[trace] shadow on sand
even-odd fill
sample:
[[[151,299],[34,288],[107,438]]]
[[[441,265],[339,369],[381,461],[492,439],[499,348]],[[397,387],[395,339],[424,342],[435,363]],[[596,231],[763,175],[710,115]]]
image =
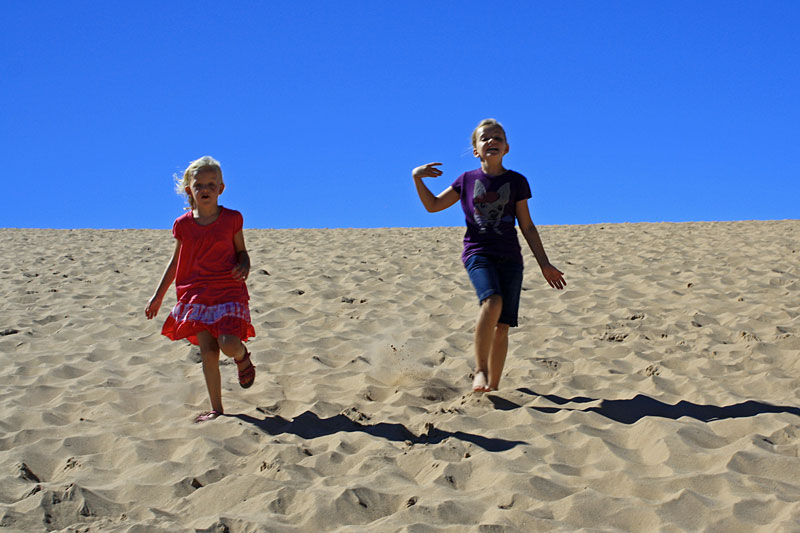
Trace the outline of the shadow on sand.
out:
[[[307,411],[290,420],[277,416],[270,416],[260,419],[244,414],[230,415],[256,427],[266,433],[274,436],[282,434],[293,434],[304,439],[312,439],[341,432],[360,432],[395,442],[410,442],[414,444],[437,444],[449,438],[455,438],[472,444],[490,452],[499,452],[511,449],[526,442],[485,437],[460,431],[452,432],[435,428],[432,424],[428,424],[424,434],[416,435],[401,424],[384,422],[371,424],[357,422],[342,414],[326,418],[320,418],[313,412]]]
[[[751,400],[729,406],[701,405],[682,400],[676,404],[668,404],[641,394],[631,399],[617,400],[603,400],[584,397],[564,398],[554,395],[540,395],[527,388],[520,388],[516,390],[529,395],[542,397],[559,406],[599,402],[589,407],[552,407],[530,406],[530,409],[546,413],[554,413],[565,411],[595,412],[609,419],[625,424],[632,424],[647,416],[666,418],[676,420],[682,417],[689,417],[704,422],[736,418],[750,417],[766,413],[788,413],[800,417],[800,408],[788,406],[778,406]],[[508,410],[521,408],[522,406],[506,399],[491,395],[487,397],[498,410]]]
[[[704,422],[754,416],[766,413],[788,413],[800,417],[800,408],[788,406],[778,406],[751,400],[728,406],[702,405],[684,401],[674,404],[668,404],[641,394],[630,399],[618,400],[604,400],[585,397],[564,398],[556,395],[541,395],[527,388],[520,388],[516,391],[546,399],[560,407],[527,406],[528,408],[545,413],[555,413],[566,411],[593,412],[614,421],[625,424],[632,424],[648,416],[678,420],[684,416]],[[373,424],[355,421],[343,414],[322,418],[310,411],[306,411],[291,420],[275,415],[261,419],[245,414],[227,415],[241,420],[272,436],[291,434],[309,440],[342,432],[359,432],[394,442],[409,442],[413,444],[438,444],[451,437],[469,443],[491,452],[502,452],[527,443],[520,441],[492,438],[465,432],[441,430],[428,423],[423,434],[415,435],[403,424],[382,422]],[[524,406],[490,393],[487,398],[496,409],[505,411],[523,408]],[[581,408],[567,406],[587,403],[597,404]]]

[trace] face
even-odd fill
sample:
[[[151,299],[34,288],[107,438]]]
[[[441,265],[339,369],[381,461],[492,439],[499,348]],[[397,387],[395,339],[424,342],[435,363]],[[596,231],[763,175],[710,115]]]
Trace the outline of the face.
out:
[[[474,155],[482,160],[491,160],[497,158],[501,160],[504,155],[508,153],[509,149],[503,129],[497,126],[484,126],[478,130],[475,146],[473,151]]]
[[[197,207],[206,206],[212,206],[217,204],[217,199],[224,189],[224,183],[222,183],[218,172],[213,169],[207,169],[197,173],[186,188],[187,194],[191,195]]]

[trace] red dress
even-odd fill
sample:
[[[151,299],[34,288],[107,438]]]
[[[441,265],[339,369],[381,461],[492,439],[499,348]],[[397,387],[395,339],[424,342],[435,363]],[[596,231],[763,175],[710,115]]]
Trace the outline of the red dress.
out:
[[[238,261],[232,237],[243,227],[243,216],[237,211],[220,207],[220,214],[215,221],[207,225],[197,224],[191,211],[176,219],[173,228],[173,236],[181,242],[176,274],[177,303],[166,320],[161,333],[173,340],[186,339],[193,344],[198,345],[197,335],[199,331],[207,330],[216,338],[223,334],[235,335],[243,341],[255,336],[248,305],[249,295],[244,281],[234,279],[231,273]]]

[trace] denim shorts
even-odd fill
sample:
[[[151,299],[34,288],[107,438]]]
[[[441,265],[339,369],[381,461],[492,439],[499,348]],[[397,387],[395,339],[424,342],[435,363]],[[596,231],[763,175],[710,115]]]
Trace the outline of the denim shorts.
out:
[[[502,296],[503,308],[498,322],[514,327],[518,325],[518,313],[523,274],[523,265],[513,260],[483,255],[472,255],[465,261],[465,268],[474,287],[480,303],[493,294]]]

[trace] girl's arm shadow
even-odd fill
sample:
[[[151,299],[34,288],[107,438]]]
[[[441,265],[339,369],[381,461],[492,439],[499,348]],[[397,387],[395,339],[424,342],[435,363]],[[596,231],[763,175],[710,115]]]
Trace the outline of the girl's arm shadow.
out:
[[[618,400],[601,400],[584,397],[578,397],[567,399],[553,395],[540,395],[527,388],[519,388],[519,392],[544,398],[562,407],[567,404],[599,402],[599,405],[584,408],[531,406],[530,408],[544,413],[555,413],[561,411],[572,411],[595,412],[609,419],[625,424],[632,424],[644,417],[650,416],[673,419],[688,417],[704,422],[735,418],[749,417],[765,413],[789,413],[800,417],[800,408],[788,406],[778,406],[751,400],[728,406],[702,405],[686,401],[681,401],[674,405],[665,403],[641,394],[630,399]],[[490,396],[489,398],[499,410],[523,407],[507,400]]]

